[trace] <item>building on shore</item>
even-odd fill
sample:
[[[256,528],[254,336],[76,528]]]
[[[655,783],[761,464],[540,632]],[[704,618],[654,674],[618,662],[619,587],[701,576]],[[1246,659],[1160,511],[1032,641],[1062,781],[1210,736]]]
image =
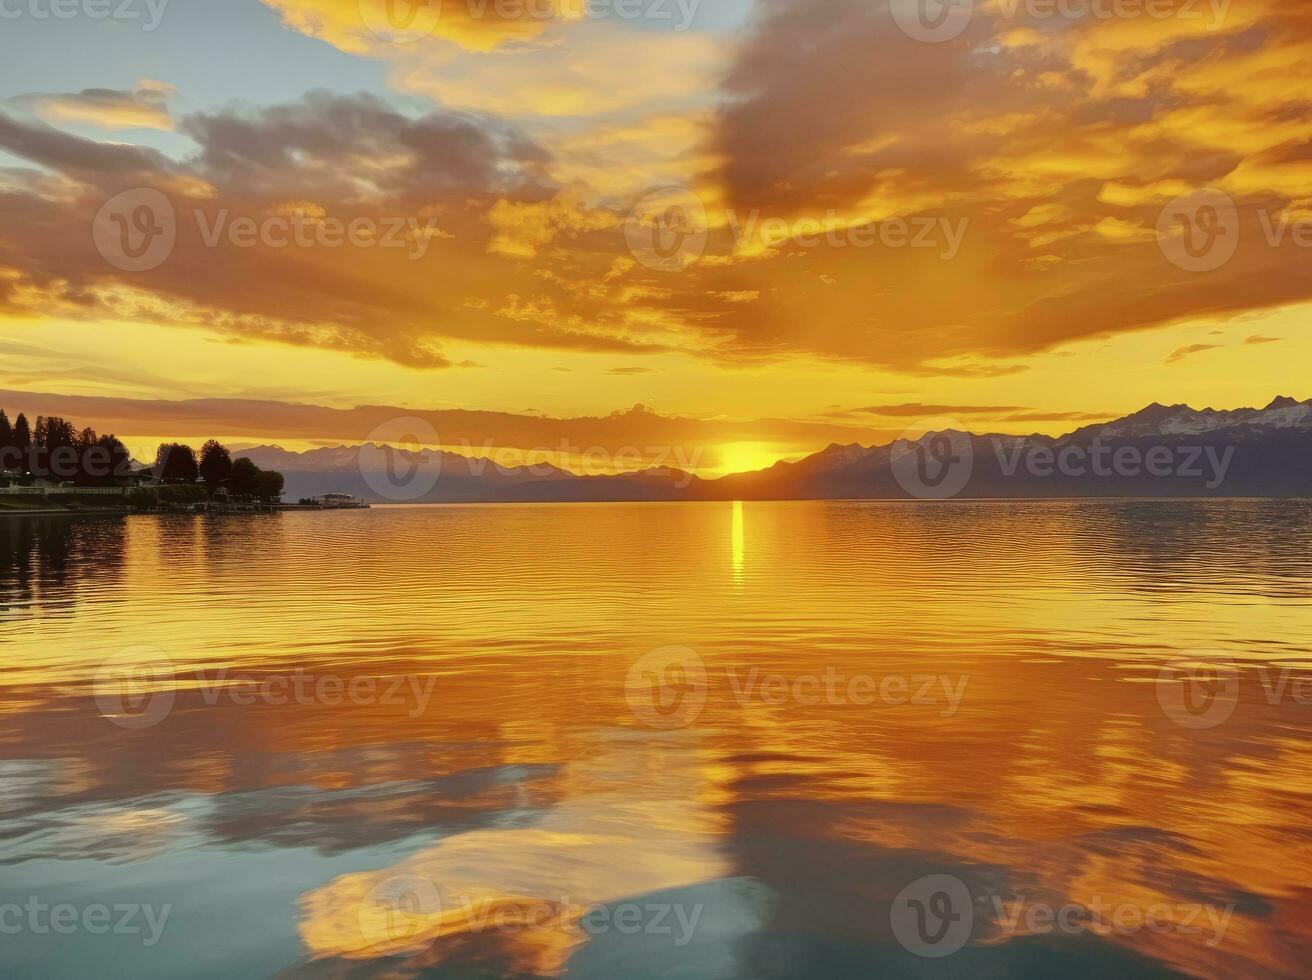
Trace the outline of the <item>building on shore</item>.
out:
[[[333,492],[307,498],[311,505],[327,509],[363,509],[368,508],[368,504],[360,498],[346,493]]]

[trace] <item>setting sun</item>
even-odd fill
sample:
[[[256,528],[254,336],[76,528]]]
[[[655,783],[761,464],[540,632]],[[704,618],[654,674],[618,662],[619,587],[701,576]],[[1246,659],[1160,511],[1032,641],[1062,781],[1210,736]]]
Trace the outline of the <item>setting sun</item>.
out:
[[[714,465],[706,469],[717,474],[751,472],[768,468],[784,457],[777,447],[765,443],[751,442],[739,442],[722,445],[715,450]]]

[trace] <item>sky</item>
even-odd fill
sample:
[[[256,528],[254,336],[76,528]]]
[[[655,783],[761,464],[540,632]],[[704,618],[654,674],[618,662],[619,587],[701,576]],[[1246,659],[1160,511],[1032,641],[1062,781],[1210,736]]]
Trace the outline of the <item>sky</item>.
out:
[[[1230,408],[1308,395],[1311,201],[1312,8],[1283,0],[876,0],[58,0],[5,0],[0,5],[0,382],[6,409],[57,413],[117,434],[145,459],[160,439],[274,442],[295,449],[366,440],[390,419],[422,413],[445,446],[652,448],[701,439],[706,474],[763,466],[839,443],[873,444],[930,427],[1057,434],[1159,402]]]

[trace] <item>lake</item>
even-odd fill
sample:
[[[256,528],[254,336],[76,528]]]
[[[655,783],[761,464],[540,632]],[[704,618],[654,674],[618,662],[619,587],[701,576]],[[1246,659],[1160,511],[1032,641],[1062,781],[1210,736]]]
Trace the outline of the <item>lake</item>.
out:
[[[1312,502],[1128,500],[935,504],[803,503],[381,507],[361,512],[0,521],[0,972],[9,977],[573,977],[592,978],[1306,976],[1312,943]]]

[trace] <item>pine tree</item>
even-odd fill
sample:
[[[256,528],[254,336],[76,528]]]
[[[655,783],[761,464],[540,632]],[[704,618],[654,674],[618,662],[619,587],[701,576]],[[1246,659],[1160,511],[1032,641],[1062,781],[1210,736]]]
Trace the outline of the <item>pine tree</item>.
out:
[[[0,408],[0,471],[18,469],[21,464],[21,460],[13,445],[13,431],[7,415],[4,410]]]
[[[25,452],[32,446],[32,437],[28,421],[25,415],[20,413],[15,420],[13,428],[13,435],[14,445],[20,450]]]

